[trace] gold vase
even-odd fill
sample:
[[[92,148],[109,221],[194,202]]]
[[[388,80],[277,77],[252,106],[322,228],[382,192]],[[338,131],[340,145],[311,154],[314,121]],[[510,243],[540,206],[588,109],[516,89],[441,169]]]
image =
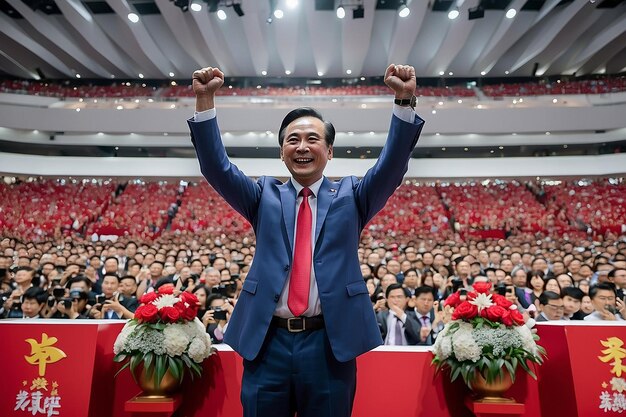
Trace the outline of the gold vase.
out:
[[[503,377],[497,376],[492,382],[488,383],[482,373],[478,371],[475,372],[475,377],[472,383],[472,391],[474,392],[476,401],[488,403],[512,403],[516,400],[504,396],[507,390],[511,387],[513,383],[509,372],[505,370],[503,373]]]
[[[156,399],[154,400],[169,398],[178,391],[180,390],[181,384],[179,380],[172,375],[168,368],[160,383],[155,383],[154,368],[147,371],[142,364],[135,369],[135,378],[142,391],[141,397],[145,399]]]

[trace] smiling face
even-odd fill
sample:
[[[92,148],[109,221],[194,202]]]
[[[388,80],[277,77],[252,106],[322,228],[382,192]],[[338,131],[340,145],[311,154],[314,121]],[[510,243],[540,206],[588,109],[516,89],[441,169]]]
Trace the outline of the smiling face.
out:
[[[325,136],[325,131],[324,124],[321,120],[314,117],[302,117],[295,120],[288,125],[285,132],[285,137],[280,152],[281,157],[294,179],[300,184],[306,187],[314,183],[322,177],[325,168],[328,161],[332,159],[333,153],[333,148],[326,143]]]

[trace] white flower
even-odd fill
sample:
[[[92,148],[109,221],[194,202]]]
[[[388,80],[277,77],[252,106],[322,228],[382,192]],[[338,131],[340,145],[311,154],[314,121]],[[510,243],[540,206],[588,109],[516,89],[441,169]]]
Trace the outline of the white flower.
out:
[[[491,294],[487,294],[479,293],[474,299],[469,301],[470,304],[477,306],[478,310],[479,314],[483,309],[491,307],[493,305],[492,298]]]
[[[114,354],[118,354],[124,350],[128,336],[135,330],[136,322],[128,321],[118,335],[114,344]]]
[[[180,299],[171,294],[163,294],[153,301],[151,302],[157,307],[158,311],[164,307],[173,307],[175,303],[177,303]]]
[[[468,323],[461,323],[458,330],[454,334],[452,338],[452,347],[456,358],[460,361],[471,360],[474,362],[478,361],[481,357],[482,351],[480,347],[474,339],[472,335],[472,325]]]
[[[210,348],[207,348],[206,343],[206,338],[203,334],[199,337],[195,337],[191,342],[189,346],[188,353],[190,358],[197,363],[201,363],[204,359],[208,357],[211,353]]]
[[[183,354],[187,348],[189,343],[190,339],[180,325],[172,324],[168,324],[163,331],[164,339],[165,350],[169,356],[179,356]]]
[[[521,335],[522,345],[523,349],[529,352],[534,355],[538,355],[538,350],[536,342],[534,340],[531,330],[526,326],[514,326],[513,329]]]

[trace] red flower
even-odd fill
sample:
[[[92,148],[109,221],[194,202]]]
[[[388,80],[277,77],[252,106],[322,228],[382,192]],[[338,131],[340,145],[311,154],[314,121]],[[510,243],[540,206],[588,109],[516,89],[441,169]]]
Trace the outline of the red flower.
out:
[[[136,309],[134,317],[138,320],[142,322],[155,323],[157,319],[158,310],[156,306],[152,304],[144,304]]]
[[[505,314],[507,310],[500,306],[496,305],[494,305],[481,311],[481,316],[493,322],[500,322],[504,314]]]
[[[140,298],[140,302],[143,304],[148,304],[155,300],[158,298],[158,294],[155,292],[148,292],[150,293],[146,293]]]
[[[478,282],[473,284],[473,289],[478,293],[489,294],[489,293],[491,289],[491,283],[489,282]]]
[[[510,315],[515,325],[520,326],[524,325],[524,318],[522,314],[517,310],[510,310]]]
[[[194,294],[184,291],[179,296],[179,297],[183,303],[187,303],[191,306],[197,306],[199,302],[197,298]]]
[[[492,294],[492,300],[495,304],[508,310],[513,304],[511,301],[507,300],[504,296],[497,294]]]
[[[174,290],[174,288],[173,284],[165,284],[161,286],[160,286],[158,290],[158,293],[161,294],[173,294]]]
[[[455,320],[461,319],[470,320],[478,315],[478,307],[468,302],[463,302],[455,309],[452,315],[452,319]]]
[[[513,319],[511,313],[513,311],[509,310],[506,310],[504,314],[502,316],[502,323],[507,326],[512,326],[513,324]]]
[[[449,296],[445,299],[445,305],[448,306],[455,308],[461,303],[460,296],[460,295],[457,291]]]
[[[177,308],[173,307],[166,306],[161,308],[158,312],[159,316],[160,316],[161,320],[167,323],[174,323],[179,320],[180,316],[180,312]]]

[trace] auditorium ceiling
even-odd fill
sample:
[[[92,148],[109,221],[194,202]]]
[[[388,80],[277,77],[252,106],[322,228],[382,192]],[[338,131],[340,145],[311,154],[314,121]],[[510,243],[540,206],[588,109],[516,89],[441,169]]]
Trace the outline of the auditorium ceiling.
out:
[[[398,16],[405,0],[202,0],[56,0],[0,0],[0,75],[20,78],[149,79],[188,79],[193,70],[203,66],[219,66],[227,76],[318,77],[380,76],[389,62],[415,65],[418,77],[514,77],[607,73],[618,73],[626,70],[626,0],[407,0],[406,5],[411,12],[405,17]],[[344,6],[345,18],[339,20],[335,9]],[[459,11],[457,19],[449,19],[449,12]],[[277,8],[284,13],[281,19],[273,13]]]

